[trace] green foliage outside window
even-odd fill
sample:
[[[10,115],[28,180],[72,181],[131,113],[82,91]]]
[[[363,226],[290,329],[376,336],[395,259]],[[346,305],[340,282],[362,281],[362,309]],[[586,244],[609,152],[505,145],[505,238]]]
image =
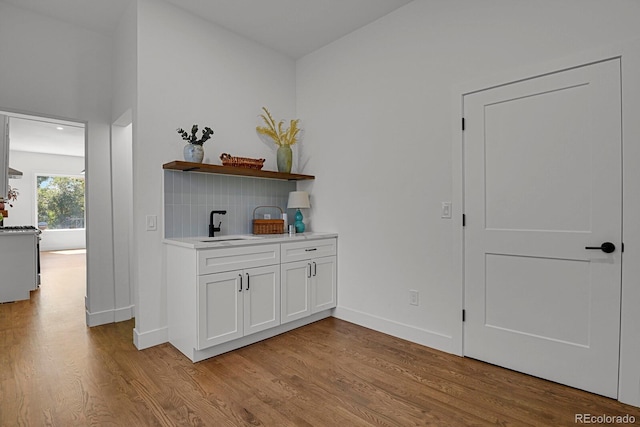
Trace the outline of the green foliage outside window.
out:
[[[40,228],[55,229],[65,229],[84,228],[85,208],[85,183],[84,178],[60,176],[37,176],[37,205],[38,224]]]

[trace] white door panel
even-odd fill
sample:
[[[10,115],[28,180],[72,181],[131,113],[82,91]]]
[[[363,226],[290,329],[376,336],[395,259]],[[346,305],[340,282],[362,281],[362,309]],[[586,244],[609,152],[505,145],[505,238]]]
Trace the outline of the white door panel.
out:
[[[588,262],[571,260],[491,254],[487,254],[485,267],[486,277],[486,313],[485,326],[577,345],[585,346],[589,345],[589,306],[591,295],[588,285],[590,276],[590,267]],[[543,306],[545,315],[540,315]],[[547,295],[554,295],[551,300]]]
[[[465,191],[465,299],[464,354],[507,367],[601,394],[616,398],[619,349],[622,213],[621,184],[621,111],[620,62],[616,59],[551,74],[465,95],[464,108],[467,127],[464,133]],[[619,248],[610,254],[597,250],[586,250],[585,246],[598,246],[608,240]]]

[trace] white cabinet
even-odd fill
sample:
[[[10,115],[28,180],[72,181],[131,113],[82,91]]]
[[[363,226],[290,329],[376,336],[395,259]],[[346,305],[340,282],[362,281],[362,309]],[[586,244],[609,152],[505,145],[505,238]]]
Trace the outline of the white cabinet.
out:
[[[198,249],[171,243],[165,244],[167,292],[168,341],[195,362],[268,338],[329,316],[336,305],[336,237],[309,239],[295,238],[289,241],[283,236],[281,242]],[[283,256],[288,261],[282,263]]]
[[[30,299],[30,291],[37,289],[37,252],[36,247],[38,238],[37,234],[29,232],[8,232],[4,233],[0,232],[0,270],[1,274],[0,283],[0,303]]]
[[[263,244],[256,245],[209,249],[196,249],[166,244],[167,309],[168,317],[168,338],[173,345],[194,361],[207,357],[201,351],[280,325],[280,244]]]
[[[327,309],[335,308],[337,303],[336,244],[336,238],[281,244],[281,258],[283,262],[281,268],[281,323],[287,323]],[[316,254],[327,255],[318,257]]]
[[[8,165],[9,151],[8,128],[8,117],[0,114],[0,201],[7,197],[8,189]]]
[[[198,331],[198,350],[227,342],[257,332],[280,325],[280,273],[278,265],[267,266],[199,276],[197,297],[198,305],[197,327]]]

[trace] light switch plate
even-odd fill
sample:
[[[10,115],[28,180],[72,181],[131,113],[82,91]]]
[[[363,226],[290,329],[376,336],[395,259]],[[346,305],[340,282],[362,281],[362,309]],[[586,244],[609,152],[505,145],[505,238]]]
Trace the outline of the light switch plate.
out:
[[[441,218],[446,219],[451,219],[452,217],[452,211],[451,213],[452,207],[452,203],[450,202],[442,202],[441,213]]]
[[[409,293],[409,304],[411,305],[418,306],[419,304],[419,292],[416,290],[410,290]]]
[[[156,231],[157,229],[157,216],[155,215],[147,215],[146,218],[146,231]]]

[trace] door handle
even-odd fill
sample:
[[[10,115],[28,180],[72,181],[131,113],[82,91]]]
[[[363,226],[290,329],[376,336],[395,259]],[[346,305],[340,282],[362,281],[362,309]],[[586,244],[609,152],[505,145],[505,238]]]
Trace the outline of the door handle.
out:
[[[313,262],[314,270],[313,276],[316,276],[317,274],[317,266],[316,262]]]
[[[308,262],[308,269],[307,278],[311,278],[312,267],[310,262],[309,264]]]
[[[249,273],[246,273],[247,279],[247,286],[246,290],[248,291],[250,288],[250,277]]]
[[[243,280],[242,274],[239,274],[240,280],[240,284],[238,292],[242,292],[243,282],[242,284]]]
[[[604,252],[605,253],[610,253],[614,252],[616,248],[614,244],[610,242],[605,242],[600,245],[602,246],[592,247],[585,247],[585,249],[590,250],[600,250]]]

